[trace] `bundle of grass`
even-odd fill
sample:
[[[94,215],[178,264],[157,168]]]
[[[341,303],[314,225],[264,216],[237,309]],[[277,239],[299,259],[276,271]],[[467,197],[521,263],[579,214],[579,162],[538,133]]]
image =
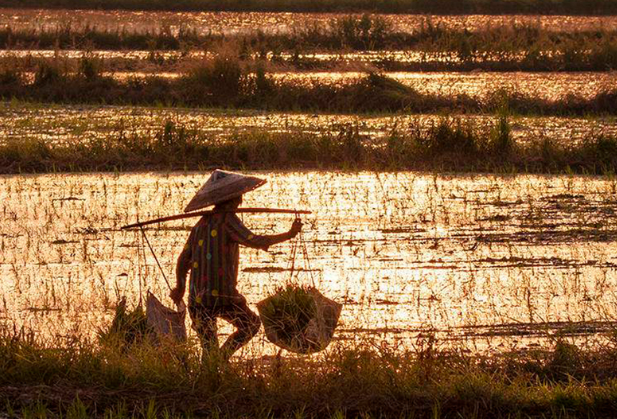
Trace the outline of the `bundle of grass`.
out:
[[[278,289],[276,293],[262,301],[257,305],[267,338],[273,343],[282,348],[293,352],[306,354],[320,351],[326,348],[331,340],[339,318],[342,306],[335,302],[325,297],[316,289],[312,287],[302,287],[294,285],[288,285],[284,288]]]
[[[146,315],[141,305],[139,305],[132,311],[127,311],[127,306],[126,299],[124,296],[117,305],[114,318],[110,326],[107,330],[99,330],[98,336],[101,343],[106,344],[118,345],[123,348],[125,348],[133,344],[142,342],[147,336],[151,334],[151,329],[148,323]]]

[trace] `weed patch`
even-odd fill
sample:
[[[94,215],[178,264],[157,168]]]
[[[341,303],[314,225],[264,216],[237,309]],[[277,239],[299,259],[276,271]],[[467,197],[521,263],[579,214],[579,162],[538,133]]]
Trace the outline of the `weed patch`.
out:
[[[562,417],[554,413],[566,411],[574,417],[581,415],[603,416],[612,414],[615,400],[615,370],[606,366],[613,364],[614,348],[607,347],[584,351],[557,344],[554,350],[537,351],[533,354],[482,355],[462,355],[455,350],[434,350],[430,358],[418,351],[394,352],[388,350],[334,345],[318,358],[281,358],[272,362],[238,361],[222,366],[216,359],[200,361],[190,347],[158,348],[141,345],[131,347],[128,352],[108,347],[96,347],[76,341],[68,347],[45,346],[32,339],[4,332],[0,344],[0,412],[23,415],[77,417],[121,417],[137,415],[147,417],[184,417],[192,415],[214,417],[262,417],[266,411],[269,417],[304,417],[413,416],[450,417],[455,414],[465,417]],[[563,361],[568,362],[574,352],[578,363],[568,368],[570,381],[547,378],[562,373]],[[537,365],[537,372],[529,373],[529,363]]]

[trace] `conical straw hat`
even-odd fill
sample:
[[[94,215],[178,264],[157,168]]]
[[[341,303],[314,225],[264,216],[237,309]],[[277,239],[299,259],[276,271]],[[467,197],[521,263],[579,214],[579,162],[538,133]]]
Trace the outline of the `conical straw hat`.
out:
[[[188,212],[226,201],[237,197],[243,194],[259,187],[266,183],[266,180],[251,176],[248,176],[236,173],[219,170],[217,168],[210,177],[189,203],[184,211]]]

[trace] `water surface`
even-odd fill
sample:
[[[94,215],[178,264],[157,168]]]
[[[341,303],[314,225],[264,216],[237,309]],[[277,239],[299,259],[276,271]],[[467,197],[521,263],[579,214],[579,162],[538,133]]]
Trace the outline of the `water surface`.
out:
[[[336,133],[353,126],[360,134],[376,138],[383,137],[395,129],[403,133],[413,129],[427,130],[438,123],[444,116],[432,114],[356,115],[257,111],[243,110],[232,111],[201,109],[167,108],[161,107],[32,105],[16,103],[0,103],[0,142],[21,141],[27,138],[53,144],[78,144],[98,140],[107,140],[137,136],[153,137],[161,133],[168,122],[191,131],[209,136],[213,139],[226,138],[236,133],[260,131],[299,133]],[[601,135],[617,135],[617,122],[614,117],[578,118],[550,117],[527,117],[513,116],[509,118],[512,129],[512,138],[519,143],[533,143],[548,138],[560,143],[573,144]],[[452,116],[477,127],[490,127],[497,123],[497,116],[461,114]]]
[[[472,72],[384,72],[380,73],[414,89],[419,93],[449,97],[465,95],[482,101],[494,95],[497,90],[520,95],[534,99],[553,101],[566,100],[571,97],[589,99],[601,93],[614,91],[617,87],[617,72],[491,72],[476,71]],[[291,83],[309,88],[315,84],[326,85],[339,85],[352,83],[366,76],[369,72],[345,71],[325,71],[321,72],[276,72],[267,74],[277,83]],[[119,80],[140,79],[151,77],[158,77],[172,79],[181,77],[184,73],[176,72],[155,71],[128,71],[104,72],[103,76],[110,76]],[[34,82],[34,72],[28,72],[25,77],[28,82]]]
[[[273,13],[251,12],[182,12],[108,11],[86,10],[79,11],[61,10],[1,9],[0,14],[0,25],[16,28],[47,28],[71,26],[75,28],[92,27],[114,30],[123,29],[133,32],[158,31],[165,27],[172,33],[176,33],[182,28],[191,28],[201,34],[254,32],[256,27],[265,32],[285,32],[315,24],[324,25],[350,14],[324,13]],[[450,29],[480,30],[498,26],[534,26],[548,30],[569,32],[600,29],[613,30],[617,29],[617,16],[592,16],[474,15],[435,16],[419,15],[398,15],[386,14],[381,16],[397,30],[409,32],[416,31],[430,19],[433,25],[438,25]]]
[[[579,176],[447,176],[410,173],[358,173],[304,172],[296,173],[258,173],[269,180],[267,185],[247,195],[244,205],[307,209],[314,212],[305,218],[305,230],[300,240],[274,246],[269,253],[243,248],[238,285],[252,306],[288,280],[298,284],[314,284],[326,295],[344,305],[337,339],[411,348],[419,337],[431,332],[441,341],[466,347],[499,350],[534,346],[562,335],[590,345],[613,327],[617,304],[617,184],[615,179]],[[0,182],[0,271],[2,294],[0,313],[3,325],[25,327],[53,340],[76,334],[90,336],[110,321],[119,296],[126,296],[133,305],[149,289],[166,301],[167,287],[139,232],[117,230],[131,221],[179,213],[207,176],[203,174],[94,174],[78,175],[4,176]],[[148,229],[147,234],[168,278],[173,278],[175,262],[194,219]],[[246,215],[243,221],[257,233],[268,234],[285,231],[291,225],[292,216]],[[264,354],[273,350],[261,334],[246,350]],[[298,246],[295,274],[290,273],[292,246]]]

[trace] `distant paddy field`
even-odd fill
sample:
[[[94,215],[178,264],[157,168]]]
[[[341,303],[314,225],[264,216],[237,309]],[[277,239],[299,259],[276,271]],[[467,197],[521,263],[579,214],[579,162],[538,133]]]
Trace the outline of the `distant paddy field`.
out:
[[[223,140],[236,134],[261,132],[299,134],[336,134],[348,127],[357,129],[360,135],[376,139],[386,136],[394,129],[402,131],[421,129],[427,130],[438,125],[444,117],[438,114],[393,114],[357,115],[290,112],[272,112],[252,110],[228,110],[125,106],[35,105],[17,102],[0,105],[0,141],[4,143],[14,143],[24,139],[34,140],[49,144],[86,144],[93,141],[114,141],[123,136],[154,137],[162,133],[167,123],[207,137],[214,141]],[[576,145],[588,138],[601,135],[612,136],[617,135],[617,122],[614,116],[592,117],[567,117],[519,116],[510,118],[513,141],[524,144],[532,144],[547,138],[564,145]],[[462,114],[449,116],[477,127],[490,127],[498,121],[497,117],[489,115],[468,115]]]
[[[608,13],[616,9],[614,0],[383,0],[177,0],[0,0],[0,4],[24,6],[0,10],[0,417],[133,417],[292,418],[401,417],[537,418],[614,417],[617,392],[617,15],[543,15],[539,13]],[[128,342],[136,335],[118,333],[118,341],[104,339],[123,305],[138,315],[148,291],[171,307],[167,280],[174,281],[177,259],[197,218],[151,225],[142,231],[121,229],[123,225],[179,213],[215,168],[257,175],[268,183],[244,196],[243,206],[308,210],[300,236],[263,251],[241,248],[238,288],[252,308],[285,285],[313,286],[343,307],[331,344],[313,356],[299,355],[272,345],[262,330],[224,366],[216,354],[201,350],[187,315],[188,343],[172,347]],[[243,222],[256,234],[277,234],[289,230],[293,214],[243,214]],[[281,12],[137,11],[176,8],[192,9],[285,10]],[[218,322],[221,341],[233,332],[231,324]],[[435,11],[441,14],[396,14],[406,10]],[[90,10],[26,8],[83,7]]]
[[[163,25],[168,27],[173,32],[183,28],[189,28],[203,34],[212,32],[230,34],[246,32],[253,32],[257,28],[265,32],[280,32],[291,31],[298,26],[326,24],[342,17],[350,16],[350,13],[310,13],[218,12],[185,12],[94,10],[7,9],[1,9],[0,24],[17,28],[34,28],[71,26],[76,27],[100,27],[114,30],[120,28],[130,31],[156,31]],[[537,26],[547,30],[566,32],[597,29],[612,30],[617,29],[617,16],[579,16],[507,15],[480,15],[432,15],[429,20],[435,25],[450,29],[466,29],[471,31],[506,25],[526,25]],[[413,32],[426,23],[430,15],[383,14],[382,16],[391,26],[400,31]],[[361,14],[352,15],[357,17]]]

